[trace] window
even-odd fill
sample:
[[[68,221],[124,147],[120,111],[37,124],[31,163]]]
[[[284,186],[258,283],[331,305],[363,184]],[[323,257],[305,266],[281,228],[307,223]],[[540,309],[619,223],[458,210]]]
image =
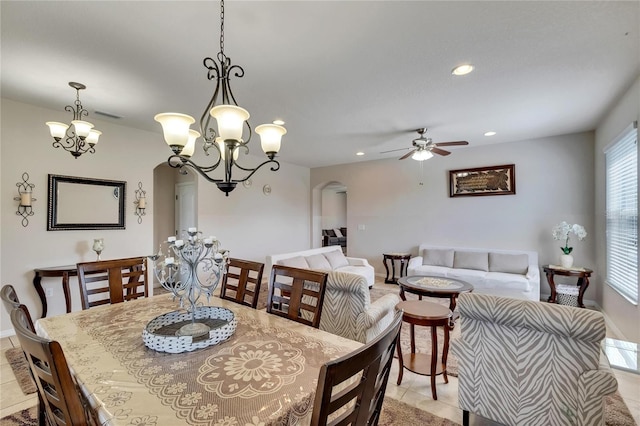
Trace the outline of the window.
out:
[[[606,175],[606,256],[607,270],[606,283],[634,304],[638,304],[638,201],[637,122],[624,131],[605,151]]]

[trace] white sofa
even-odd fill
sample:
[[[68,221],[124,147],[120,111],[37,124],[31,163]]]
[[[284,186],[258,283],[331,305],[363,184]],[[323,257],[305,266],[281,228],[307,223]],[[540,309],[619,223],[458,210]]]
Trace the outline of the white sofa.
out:
[[[408,266],[408,275],[425,275],[458,279],[468,282],[474,287],[473,293],[487,294],[536,301],[540,301],[540,274],[537,252],[531,251],[469,248],[438,246],[432,246],[428,244],[420,244],[418,256],[410,259]]]
[[[271,269],[274,264],[300,268],[327,271],[336,271],[352,273],[363,276],[366,280],[369,287],[372,287],[375,281],[375,269],[363,258],[345,257],[340,246],[328,246],[319,248],[281,254],[270,255],[266,257],[265,273],[266,277],[270,277]]]

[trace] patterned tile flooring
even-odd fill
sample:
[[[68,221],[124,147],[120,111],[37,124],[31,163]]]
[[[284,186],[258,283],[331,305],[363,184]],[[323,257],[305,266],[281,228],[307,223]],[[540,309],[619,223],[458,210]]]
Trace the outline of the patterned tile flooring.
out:
[[[398,370],[398,364],[394,362],[387,389],[387,395],[419,408],[461,424],[462,420],[462,414],[457,405],[457,395],[458,385],[457,378],[451,377],[446,385],[440,377],[436,380],[437,385],[438,400],[434,401],[431,397],[431,391],[428,377],[420,376],[405,370],[402,386],[396,386]],[[0,417],[35,405],[37,401],[35,394],[24,396],[19,386],[4,354],[7,349],[18,346],[18,339],[14,336],[0,339],[0,397]],[[636,423],[640,425],[640,375],[629,371],[624,371],[618,368],[614,369],[620,392],[635,419]],[[613,336],[604,343],[612,364],[620,362],[617,358],[635,360],[636,370],[638,365],[638,345],[616,340]],[[472,416],[472,425],[494,425],[495,423]]]

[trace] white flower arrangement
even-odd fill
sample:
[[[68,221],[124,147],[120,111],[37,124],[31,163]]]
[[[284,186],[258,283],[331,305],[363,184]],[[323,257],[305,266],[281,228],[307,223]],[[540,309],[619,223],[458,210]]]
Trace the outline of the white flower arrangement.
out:
[[[568,246],[569,234],[572,232],[577,236],[579,240],[583,240],[587,235],[587,233],[584,227],[578,224],[571,225],[564,221],[557,225],[553,228],[552,233],[554,240],[565,240],[565,246],[560,248],[564,254],[568,255],[572,252],[573,248]]]

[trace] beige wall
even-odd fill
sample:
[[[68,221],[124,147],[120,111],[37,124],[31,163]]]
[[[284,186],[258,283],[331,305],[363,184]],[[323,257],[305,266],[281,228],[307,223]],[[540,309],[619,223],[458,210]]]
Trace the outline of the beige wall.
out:
[[[81,261],[94,260],[96,255],[91,249],[92,239],[104,237],[105,249],[102,254],[103,259],[151,254],[152,250],[153,209],[148,209],[141,225],[137,223],[133,202],[138,182],[142,182],[149,201],[153,199],[153,168],[167,158],[159,135],[112,124],[90,116],[89,118],[103,134],[94,154],[86,154],[76,159],[61,148],[54,149],[45,121],[69,121],[69,114],[62,109],[55,111],[2,99],[1,149],[2,153],[0,199],[3,200],[0,213],[2,233],[1,283],[14,285],[22,302],[26,304],[36,318],[40,317],[41,305],[32,284],[33,268],[74,264]],[[54,174],[126,181],[126,230],[47,231],[47,174]],[[31,182],[35,184],[33,209],[35,213],[29,220],[29,227],[22,227],[16,213],[17,203],[11,201],[17,194],[15,185],[20,179],[23,172],[29,173]],[[53,289],[53,295],[48,300],[48,316],[65,312],[61,281],[57,279],[45,278],[42,286]],[[72,279],[70,284],[74,309],[79,309],[80,305],[77,280]],[[0,329],[3,336],[11,327],[8,316],[2,309]],[[75,208],[91,211],[96,207],[79,201]]]
[[[443,245],[534,250],[538,252],[540,264],[558,263],[561,243],[552,239],[551,230],[553,226],[563,220],[584,225],[589,233],[594,230],[593,197],[594,143],[593,134],[589,132],[512,143],[459,149],[447,157],[437,157],[424,162],[421,176],[420,163],[409,159],[402,161],[391,159],[312,169],[311,188],[318,188],[330,181],[338,181],[347,186],[349,252],[351,256],[367,258],[379,274],[383,274],[382,253],[386,251],[407,251],[417,255],[417,246],[424,242]],[[516,195],[449,198],[448,170],[507,164],[515,163],[516,181]],[[595,266],[595,240],[589,237],[583,241],[573,243],[576,265]],[[595,300],[596,290],[589,288],[585,299]],[[540,291],[549,295],[549,288],[543,277]]]
[[[157,251],[154,234],[155,199],[154,192],[154,168],[166,162],[170,152],[163,140],[160,129],[155,133],[120,126],[88,117],[103,132],[96,154],[86,154],[76,160],[69,153],[51,146],[52,141],[44,122],[52,120],[66,122],[69,118],[62,107],[59,111],[40,108],[2,98],[0,143],[1,173],[0,206],[1,240],[0,283],[14,285],[22,302],[39,318],[42,309],[32,284],[33,268],[71,264],[96,258],[90,247],[93,238],[103,237],[105,241],[104,259],[147,254]],[[254,174],[252,187],[244,188],[241,184],[227,199],[214,185],[199,178],[198,187],[199,207],[199,226],[205,233],[216,235],[233,256],[263,261],[268,254],[309,248],[309,168],[282,164],[279,172],[271,172],[267,166]],[[47,173],[127,181],[126,230],[82,231],[46,231]],[[20,217],[15,214],[17,203],[11,201],[17,194],[15,185],[26,170],[35,186],[34,215],[25,229],[20,224]],[[53,296],[48,299],[48,316],[64,313],[64,300],[60,279],[43,279],[43,287],[53,289]],[[150,204],[142,223],[138,224],[134,214],[133,195],[139,181],[143,183]],[[13,334],[8,315],[0,308],[0,337]],[[81,309],[77,280],[71,279],[73,310]],[[271,196],[264,195],[262,189],[267,182],[272,188]],[[244,165],[257,165],[262,158],[249,158]],[[194,158],[207,162],[200,152]],[[172,185],[165,193],[174,193]],[[92,208],[79,203],[78,208]]]
[[[596,197],[595,211],[596,215],[596,238],[597,270],[601,272],[596,279],[601,293],[600,299],[603,310],[616,326],[621,334],[628,340],[640,343],[640,308],[636,305],[632,304],[610,287],[604,283],[606,267],[605,199],[605,161],[603,149],[627,127],[634,121],[640,120],[640,76],[635,82],[613,107],[597,128],[595,135],[596,179],[595,189]]]

